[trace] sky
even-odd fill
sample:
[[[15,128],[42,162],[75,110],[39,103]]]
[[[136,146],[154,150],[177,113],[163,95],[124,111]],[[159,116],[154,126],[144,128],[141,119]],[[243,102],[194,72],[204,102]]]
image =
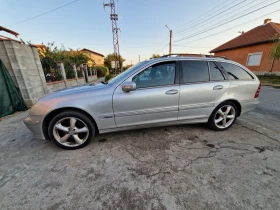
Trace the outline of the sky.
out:
[[[280,0],[185,0],[115,0],[117,11],[119,17],[118,26],[120,29],[119,40],[120,38],[120,53],[126,60],[125,64],[136,64],[139,60],[139,55],[141,61],[148,59],[154,54],[168,54],[169,50],[169,30],[164,26],[166,25],[173,31],[172,48],[172,53],[197,53],[208,54],[213,49],[235,37],[240,35],[241,31],[247,31],[257,26],[262,25],[265,18],[272,18],[272,22],[280,22]],[[100,53],[106,55],[113,52],[113,42],[111,29],[110,12],[110,7],[103,8],[103,0],[79,0],[74,2],[74,0],[0,0],[0,25],[20,33],[19,37],[25,41],[31,41],[32,44],[36,44],[54,42],[56,46],[61,47],[62,44],[65,48],[79,49],[86,48]],[[43,15],[40,15],[69,3],[72,3],[64,7]],[[10,36],[3,32],[0,32],[0,35]],[[110,0],[104,0],[106,4]],[[258,9],[258,11],[251,12]]]

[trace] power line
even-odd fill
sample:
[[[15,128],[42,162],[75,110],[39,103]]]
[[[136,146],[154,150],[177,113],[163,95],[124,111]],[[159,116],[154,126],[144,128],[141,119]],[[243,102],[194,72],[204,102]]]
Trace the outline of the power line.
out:
[[[204,46],[192,46],[178,45],[174,45],[172,46],[183,47],[196,48],[214,48],[211,46],[206,46],[208,47]]]
[[[202,15],[199,16],[195,18],[186,24],[183,24],[183,25],[179,27],[175,27],[174,30],[178,30],[177,29],[179,30],[179,28],[184,28],[186,26],[191,24],[192,25],[191,23],[207,14],[215,9],[216,9],[225,3],[229,1],[230,0],[226,0],[228,1],[225,1],[218,5],[214,7]],[[227,5],[227,6],[233,3],[232,1],[231,3]]]
[[[233,8],[245,2],[246,1],[248,0],[244,0],[234,5],[229,8],[224,9],[226,10],[221,11],[217,11],[212,14],[211,13],[209,18],[209,15],[203,18],[199,21],[197,22],[196,20],[195,25],[193,24],[191,24],[192,26],[186,28],[185,26],[184,29],[182,29],[174,33],[175,34],[180,33],[190,28],[196,27],[196,26],[202,22],[204,22],[204,19],[207,18],[207,21],[211,20],[211,19],[216,17],[224,13],[225,12],[227,12]],[[219,14],[217,15],[214,13],[219,12]]]
[[[208,19],[208,20],[203,23],[205,24],[198,24],[192,27],[187,28],[184,30],[176,33],[178,34],[185,33],[183,32],[192,28],[201,27],[208,24],[208,22],[211,18]],[[265,0],[257,4],[252,6],[252,7],[247,8],[244,10],[238,13],[239,14],[243,14],[244,12],[248,12],[248,10],[252,9],[258,6],[264,4],[262,3],[267,3],[267,0]],[[230,16],[230,17],[216,23],[213,25],[216,25],[224,21],[236,16],[237,14],[232,15],[234,16]],[[212,22],[218,20],[223,17],[227,16],[229,14],[225,14],[222,16],[218,17],[218,18],[211,21]],[[250,2],[247,4],[242,6],[243,8],[248,5],[253,3],[254,2]],[[237,9],[235,10],[237,10],[241,8],[241,7]],[[213,16],[216,17],[218,16]],[[268,0],[270,1],[272,0]]]
[[[264,8],[274,4],[280,1],[280,0],[276,1],[272,3],[266,5],[262,7],[252,11],[240,16],[233,19],[225,22],[221,24],[218,25],[206,30],[200,32],[178,40],[177,40],[172,43],[180,42],[180,41],[188,39],[201,34],[212,30],[228,23],[243,17],[253,13]]]
[[[256,20],[262,17],[266,17],[266,16],[277,12],[280,11],[280,9],[276,10],[270,13],[260,16],[256,18],[242,23],[237,25],[223,30],[207,36],[202,37],[198,39],[192,40],[188,42],[184,43],[181,44],[184,44],[192,43],[196,41],[197,41],[213,36],[224,32],[237,27],[245,24]]]
[[[17,24],[31,20],[44,15],[60,9],[72,4],[80,0],[76,0],[74,1],[73,1],[59,7],[46,12],[35,16],[21,21],[14,23]]]

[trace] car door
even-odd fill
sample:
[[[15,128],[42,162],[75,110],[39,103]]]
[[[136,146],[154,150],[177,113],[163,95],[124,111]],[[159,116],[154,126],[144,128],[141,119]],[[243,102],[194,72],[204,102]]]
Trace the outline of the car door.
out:
[[[240,66],[237,65],[233,63],[223,62],[217,62],[218,65],[227,73],[228,77],[231,81],[231,85],[228,91],[228,94],[234,95],[234,96],[242,105],[244,102],[245,107],[243,107],[242,111],[245,111],[246,107],[246,105],[245,104],[255,101],[254,97],[257,89],[259,85],[259,82],[255,80],[253,76]]]
[[[150,124],[148,123],[158,123],[172,121],[177,121],[179,94],[179,89],[178,78],[176,81],[176,73],[178,68],[176,62],[160,62],[149,67],[129,77],[126,81],[132,81],[136,83],[136,90],[128,92],[124,92],[121,84],[117,87],[113,95],[113,107],[115,120],[117,127]]]
[[[226,91],[230,85],[230,83],[226,76],[226,74],[213,62],[194,60],[188,60],[186,61],[181,61],[180,82],[180,94],[179,107],[178,120],[192,120],[197,119],[207,121],[212,111],[215,104],[223,95]]]

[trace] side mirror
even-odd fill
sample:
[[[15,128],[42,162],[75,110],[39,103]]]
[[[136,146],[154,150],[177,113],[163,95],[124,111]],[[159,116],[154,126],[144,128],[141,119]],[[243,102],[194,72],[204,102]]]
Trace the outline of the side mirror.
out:
[[[131,81],[132,82],[125,82],[122,86],[122,90],[125,92],[129,92],[135,90],[136,90],[136,83]]]

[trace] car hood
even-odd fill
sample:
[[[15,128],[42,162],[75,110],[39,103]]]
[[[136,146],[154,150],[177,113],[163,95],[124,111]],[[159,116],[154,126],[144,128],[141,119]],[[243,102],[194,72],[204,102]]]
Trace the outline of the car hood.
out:
[[[96,92],[97,90],[106,89],[107,87],[107,85],[101,83],[99,84],[89,84],[72,87],[61,89],[53,92],[49,94],[42,98],[43,99],[48,99],[60,97],[72,95],[76,95],[83,94],[87,92],[92,93]]]

